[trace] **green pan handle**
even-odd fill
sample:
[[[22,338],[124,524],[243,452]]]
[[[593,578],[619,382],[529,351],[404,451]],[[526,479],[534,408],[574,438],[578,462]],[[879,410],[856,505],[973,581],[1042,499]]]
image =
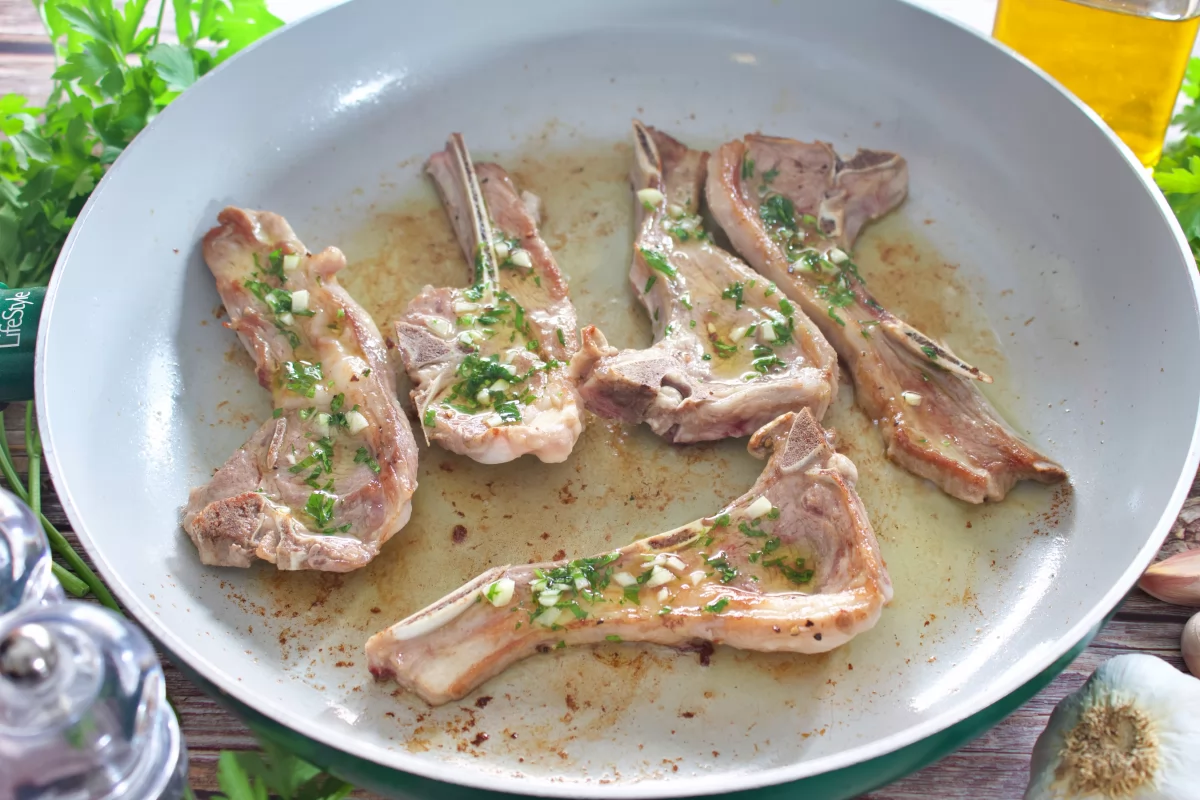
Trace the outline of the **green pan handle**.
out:
[[[10,289],[0,282],[0,402],[11,402],[32,400],[34,395],[34,357],[38,326],[46,291],[45,287]]]

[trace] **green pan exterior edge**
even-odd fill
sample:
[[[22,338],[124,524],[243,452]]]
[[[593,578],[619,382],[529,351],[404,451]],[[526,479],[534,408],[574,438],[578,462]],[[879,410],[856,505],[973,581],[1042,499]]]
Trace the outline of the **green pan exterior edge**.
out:
[[[46,288],[41,287],[10,289],[0,282],[0,402],[32,401],[34,389],[35,345]]]
[[[948,755],[996,725],[1031,699],[1082,653],[1114,612],[1115,608],[1103,622],[1036,676],[992,705],[924,739],[877,758],[793,782],[721,795],[742,800],[848,800],[891,783]],[[205,692],[242,719],[258,737],[285,749],[361,788],[404,800],[483,800],[515,797],[510,794],[467,788],[404,773],[320,744],[289,729],[222,692],[183,662],[172,657],[172,661]]]

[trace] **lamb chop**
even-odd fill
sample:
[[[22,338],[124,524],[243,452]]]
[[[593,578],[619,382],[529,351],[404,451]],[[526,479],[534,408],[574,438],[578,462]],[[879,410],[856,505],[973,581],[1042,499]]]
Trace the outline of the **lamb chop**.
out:
[[[408,520],[416,484],[417,449],[412,433],[395,393],[395,381],[382,337],[369,315],[336,281],[347,260],[335,247],[311,255],[282,216],[230,207],[219,213],[219,225],[205,236],[202,249],[230,318],[228,324],[255,360],[259,382],[273,393],[275,412],[205,485],[192,491],[181,522],[207,565],[247,567],[256,556],[283,570],[311,569],[340,572],[361,568]]]
[[[951,350],[887,311],[872,297],[848,252],[863,224],[893,210],[907,194],[907,164],[894,153],[861,150],[845,162],[824,142],[808,144],[789,139],[753,135],[723,145],[717,152],[705,186],[708,206],[734,246],[760,274],[775,282],[819,327],[849,368],[856,387],[856,401],[878,425],[890,458],[917,475],[931,480],[950,495],[972,503],[1002,500],[1015,483],[1026,478],[1050,484],[1065,479],[1065,470],[1023,441],[1003,420],[973,383],[993,379],[957,357]]]
[[[565,461],[583,429],[581,403],[565,368],[578,347],[575,312],[568,296],[566,280],[538,231],[540,201],[532,194],[519,195],[505,170],[492,163],[473,164],[461,135],[452,134],[444,151],[432,155],[426,169],[436,183],[464,254],[474,266],[474,284],[466,289],[425,287],[394,326],[403,363],[415,386],[412,393],[427,439],[486,464],[503,463],[530,452],[546,463]]]
[[[836,356],[812,323],[777,288],[713,243],[698,214],[709,153],[691,150],[666,134],[633,122],[636,163],[630,178],[638,200],[639,225],[630,274],[632,287],[654,321],[655,342],[649,349],[616,351],[593,325],[583,330],[583,345],[571,366],[587,408],[598,415],[635,424],[645,421],[656,433],[673,442],[693,442],[748,435],[786,411],[807,407],[820,420],[837,391]]]
[[[610,552],[576,560],[493,568],[439,601],[371,637],[366,646],[369,668],[378,679],[392,678],[433,705],[458,699],[520,659],[558,646],[612,642],[648,642],[677,647],[707,642],[751,650],[820,653],[836,647],[873,626],[892,595],[891,584],[866,512],[854,489],[858,472],[850,460],[832,450],[810,411],[784,414],[758,431],[749,442],[750,453],[770,459],[755,486],[715,515]]]

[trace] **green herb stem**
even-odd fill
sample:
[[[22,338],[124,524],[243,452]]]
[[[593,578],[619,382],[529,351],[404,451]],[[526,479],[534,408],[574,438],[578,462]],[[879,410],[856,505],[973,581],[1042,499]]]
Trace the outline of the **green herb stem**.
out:
[[[90,591],[88,584],[59,564],[53,561],[52,566],[52,573],[62,586],[66,592],[77,598],[82,598],[87,596]]]

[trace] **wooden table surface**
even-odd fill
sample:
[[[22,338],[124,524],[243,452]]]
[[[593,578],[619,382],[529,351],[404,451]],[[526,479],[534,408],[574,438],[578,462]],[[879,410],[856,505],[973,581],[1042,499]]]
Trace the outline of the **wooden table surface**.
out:
[[[1190,610],[1164,604],[1135,589],[1089,648],[1044,691],[994,729],[943,760],[888,787],[864,796],[864,800],[908,800],[912,798],[970,798],[974,800],[1011,800],[1022,795],[1028,774],[1028,763],[1032,746],[1058,700],[1077,688],[1096,667],[1114,655],[1136,651],[1160,656],[1182,669],[1179,646],[1182,629]],[[203,694],[169,663],[164,661],[169,696],[179,712],[190,753],[192,786],[202,798],[217,788],[215,768],[218,751],[255,748],[256,742],[241,722]],[[0,0],[0,93],[19,92],[38,102],[46,94],[54,57],[29,0]],[[1174,551],[1200,539],[1200,482],[1196,485],[1164,553]],[[42,475],[47,516],[65,532],[70,526],[57,502],[48,475]],[[23,421],[12,407],[5,414],[9,444],[18,449]]]

